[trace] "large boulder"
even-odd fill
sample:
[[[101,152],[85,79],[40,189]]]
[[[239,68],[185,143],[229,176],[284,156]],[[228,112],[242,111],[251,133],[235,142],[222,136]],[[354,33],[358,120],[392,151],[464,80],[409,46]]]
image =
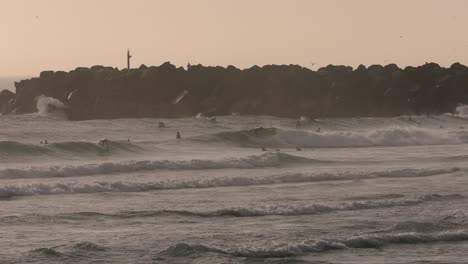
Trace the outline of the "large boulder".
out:
[[[4,114],[9,112],[8,106],[12,104],[15,96],[15,93],[12,92],[8,90],[4,90],[0,92],[0,113]]]

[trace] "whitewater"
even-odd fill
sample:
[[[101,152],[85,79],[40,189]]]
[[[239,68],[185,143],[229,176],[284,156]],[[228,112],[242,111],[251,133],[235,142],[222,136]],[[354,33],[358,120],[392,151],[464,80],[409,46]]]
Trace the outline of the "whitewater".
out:
[[[131,119],[68,121],[60,112],[49,113],[49,104],[60,110],[65,107],[50,98],[42,97],[37,99],[39,112],[35,114],[0,116],[0,263],[464,263],[468,255],[468,107],[460,106],[456,115],[335,118],[311,120],[306,118],[291,119],[266,116],[219,116],[215,119],[202,117],[170,119]],[[98,143],[103,139],[109,140],[108,147]],[[182,136],[181,140],[175,139],[178,131]]]

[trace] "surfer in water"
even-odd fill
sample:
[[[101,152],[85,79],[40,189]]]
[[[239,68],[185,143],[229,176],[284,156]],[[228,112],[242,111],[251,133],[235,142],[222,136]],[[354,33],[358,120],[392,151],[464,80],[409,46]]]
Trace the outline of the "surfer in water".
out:
[[[296,151],[302,151],[302,148],[298,146],[296,146]]]
[[[165,128],[166,126],[164,122],[160,121],[159,123],[158,121],[158,127],[161,128]]]
[[[176,139],[179,140],[181,140],[181,135],[179,131],[177,131],[176,135]]]
[[[105,147],[106,150],[110,149],[109,148],[109,141],[108,139],[104,139],[100,141],[99,144],[100,145],[104,147]]]
[[[46,140],[45,139],[44,144],[48,144],[48,141]]]
[[[322,132],[321,131],[321,128],[320,127],[315,131],[318,133]]]

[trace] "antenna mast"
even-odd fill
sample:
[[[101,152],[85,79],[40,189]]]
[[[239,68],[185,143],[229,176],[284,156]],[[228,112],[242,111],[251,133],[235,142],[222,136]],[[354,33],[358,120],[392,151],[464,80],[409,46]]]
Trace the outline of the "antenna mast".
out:
[[[130,69],[130,60],[132,56],[130,53],[130,51],[128,48],[127,53],[127,68]]]

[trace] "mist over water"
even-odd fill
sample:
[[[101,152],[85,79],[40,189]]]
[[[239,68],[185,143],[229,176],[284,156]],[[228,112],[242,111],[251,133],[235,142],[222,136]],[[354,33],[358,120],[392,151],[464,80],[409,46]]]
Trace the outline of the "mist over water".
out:
[[[271,117],[237,116],[218,117],[214,120],[204,117],[172,119],[132,119],[67,121],[61,113],[63,105],[51,98],[38,97],[38,114],[0,116],[0,230],[2,234],[0,258],[2,263],[88,263],[99,260],[103,263],[377,263],[390,260],[400,263],[431,262],[434,257],[442,263],[457,263],[466,257],[468,234],[466,175],[468,171],[466,148],[468,140],[468,121],[465,117],[465,106],[459,106],[457,115],[421,116],[385,118],[300,119],[301,126],[296,127],[297,120]],[[182,136],[181,141],[174,138],[178,130]],[[108,146],[98,143],[104,139],[109,140]],[[164,122],[167,127],[159,128],[159,122]]]

